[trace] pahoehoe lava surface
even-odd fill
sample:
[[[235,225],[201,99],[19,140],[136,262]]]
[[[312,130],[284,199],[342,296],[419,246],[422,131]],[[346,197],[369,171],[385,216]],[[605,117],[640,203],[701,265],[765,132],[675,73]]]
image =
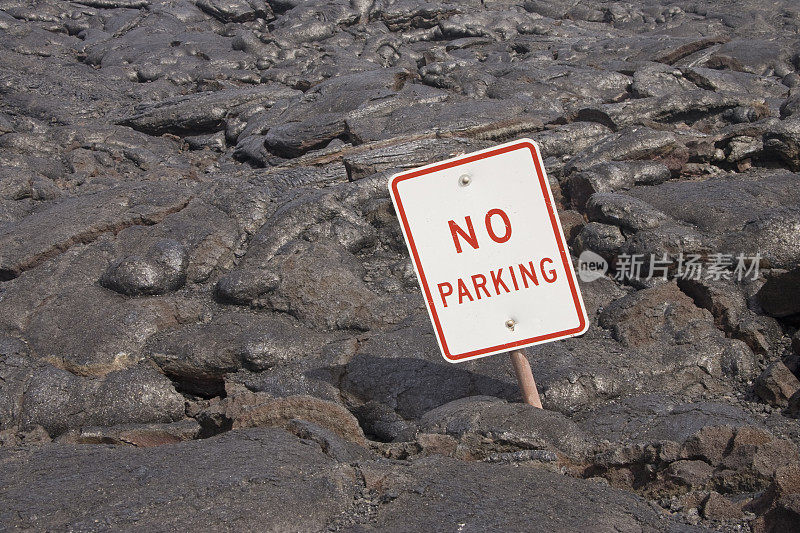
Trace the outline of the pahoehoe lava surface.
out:
[[[593,2],[578,0],[497,0],[422,3],[404,0],[0,0],[0,530],[533,531],[793,531],[800,525],[800,173],[800,7],[792,0]],[[450,366],[439,354],[386,188],[391,173],[525,136],[539,141],[573,257],[589,249],[612,263],[623,255],[760,254],[758,276],[672,277],[665,281],[614,279],[614,273],[580,285],[593,323],[586,335],[530,350],[545,411],[522,404],[510,364],[501,356]]]

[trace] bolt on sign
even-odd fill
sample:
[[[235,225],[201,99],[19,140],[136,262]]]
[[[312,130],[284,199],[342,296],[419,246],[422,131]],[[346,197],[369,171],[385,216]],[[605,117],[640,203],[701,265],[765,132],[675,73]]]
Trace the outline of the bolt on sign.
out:
[[[393,175],[389,183],[390,192],[444,358],[451,362],[459,362],[582,334],[588,327],[587,317],[538,147],[530,139],[523,139]]]

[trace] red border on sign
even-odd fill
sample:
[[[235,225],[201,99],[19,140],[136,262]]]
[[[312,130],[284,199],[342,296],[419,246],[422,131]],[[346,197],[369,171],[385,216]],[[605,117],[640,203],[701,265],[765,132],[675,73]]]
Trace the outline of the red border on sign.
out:
[[[468,358],[474,358],[488,353],[510,350],[525,345],[571,336],[582,332],[586,327],[585,314],[571,267],[570,261],[557,218],[535,145],[528,141],[520,141],[496,149],[412,171],[399,174],[392,178],[391,190],[415,264],[439,341],[446,359],[450,361],[457,361]],[[445,340],[442,328],[406,215],[397,187],[400,182],[479,160],[517,150],[524,148],[529,148],[550,219],[553,232],[556,240],[579,320],[578,327],[459,354],[451,354]]]

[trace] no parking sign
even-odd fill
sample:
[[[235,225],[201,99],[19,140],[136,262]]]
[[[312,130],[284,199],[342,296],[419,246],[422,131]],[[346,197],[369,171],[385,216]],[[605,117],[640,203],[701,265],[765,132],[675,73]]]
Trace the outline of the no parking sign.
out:
[[[389,187],[441,350],[446,360],[454,363],[581,334],[588,328],[588,321],[538,148],[532,140],[524,139],[397,174],[390,179]]]

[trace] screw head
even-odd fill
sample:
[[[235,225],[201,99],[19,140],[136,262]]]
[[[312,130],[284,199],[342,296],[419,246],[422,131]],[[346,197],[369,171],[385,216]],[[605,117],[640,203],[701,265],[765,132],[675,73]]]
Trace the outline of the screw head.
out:
[[[505,326],[510,330],[513,331],[516,324],[515,320],[511,319],[509,319],[505,322]]]
[[[466,174],[460,176],[459,180],[459,184],[462,186],[467,186],[471,183],[472,179],[470,175]]]

